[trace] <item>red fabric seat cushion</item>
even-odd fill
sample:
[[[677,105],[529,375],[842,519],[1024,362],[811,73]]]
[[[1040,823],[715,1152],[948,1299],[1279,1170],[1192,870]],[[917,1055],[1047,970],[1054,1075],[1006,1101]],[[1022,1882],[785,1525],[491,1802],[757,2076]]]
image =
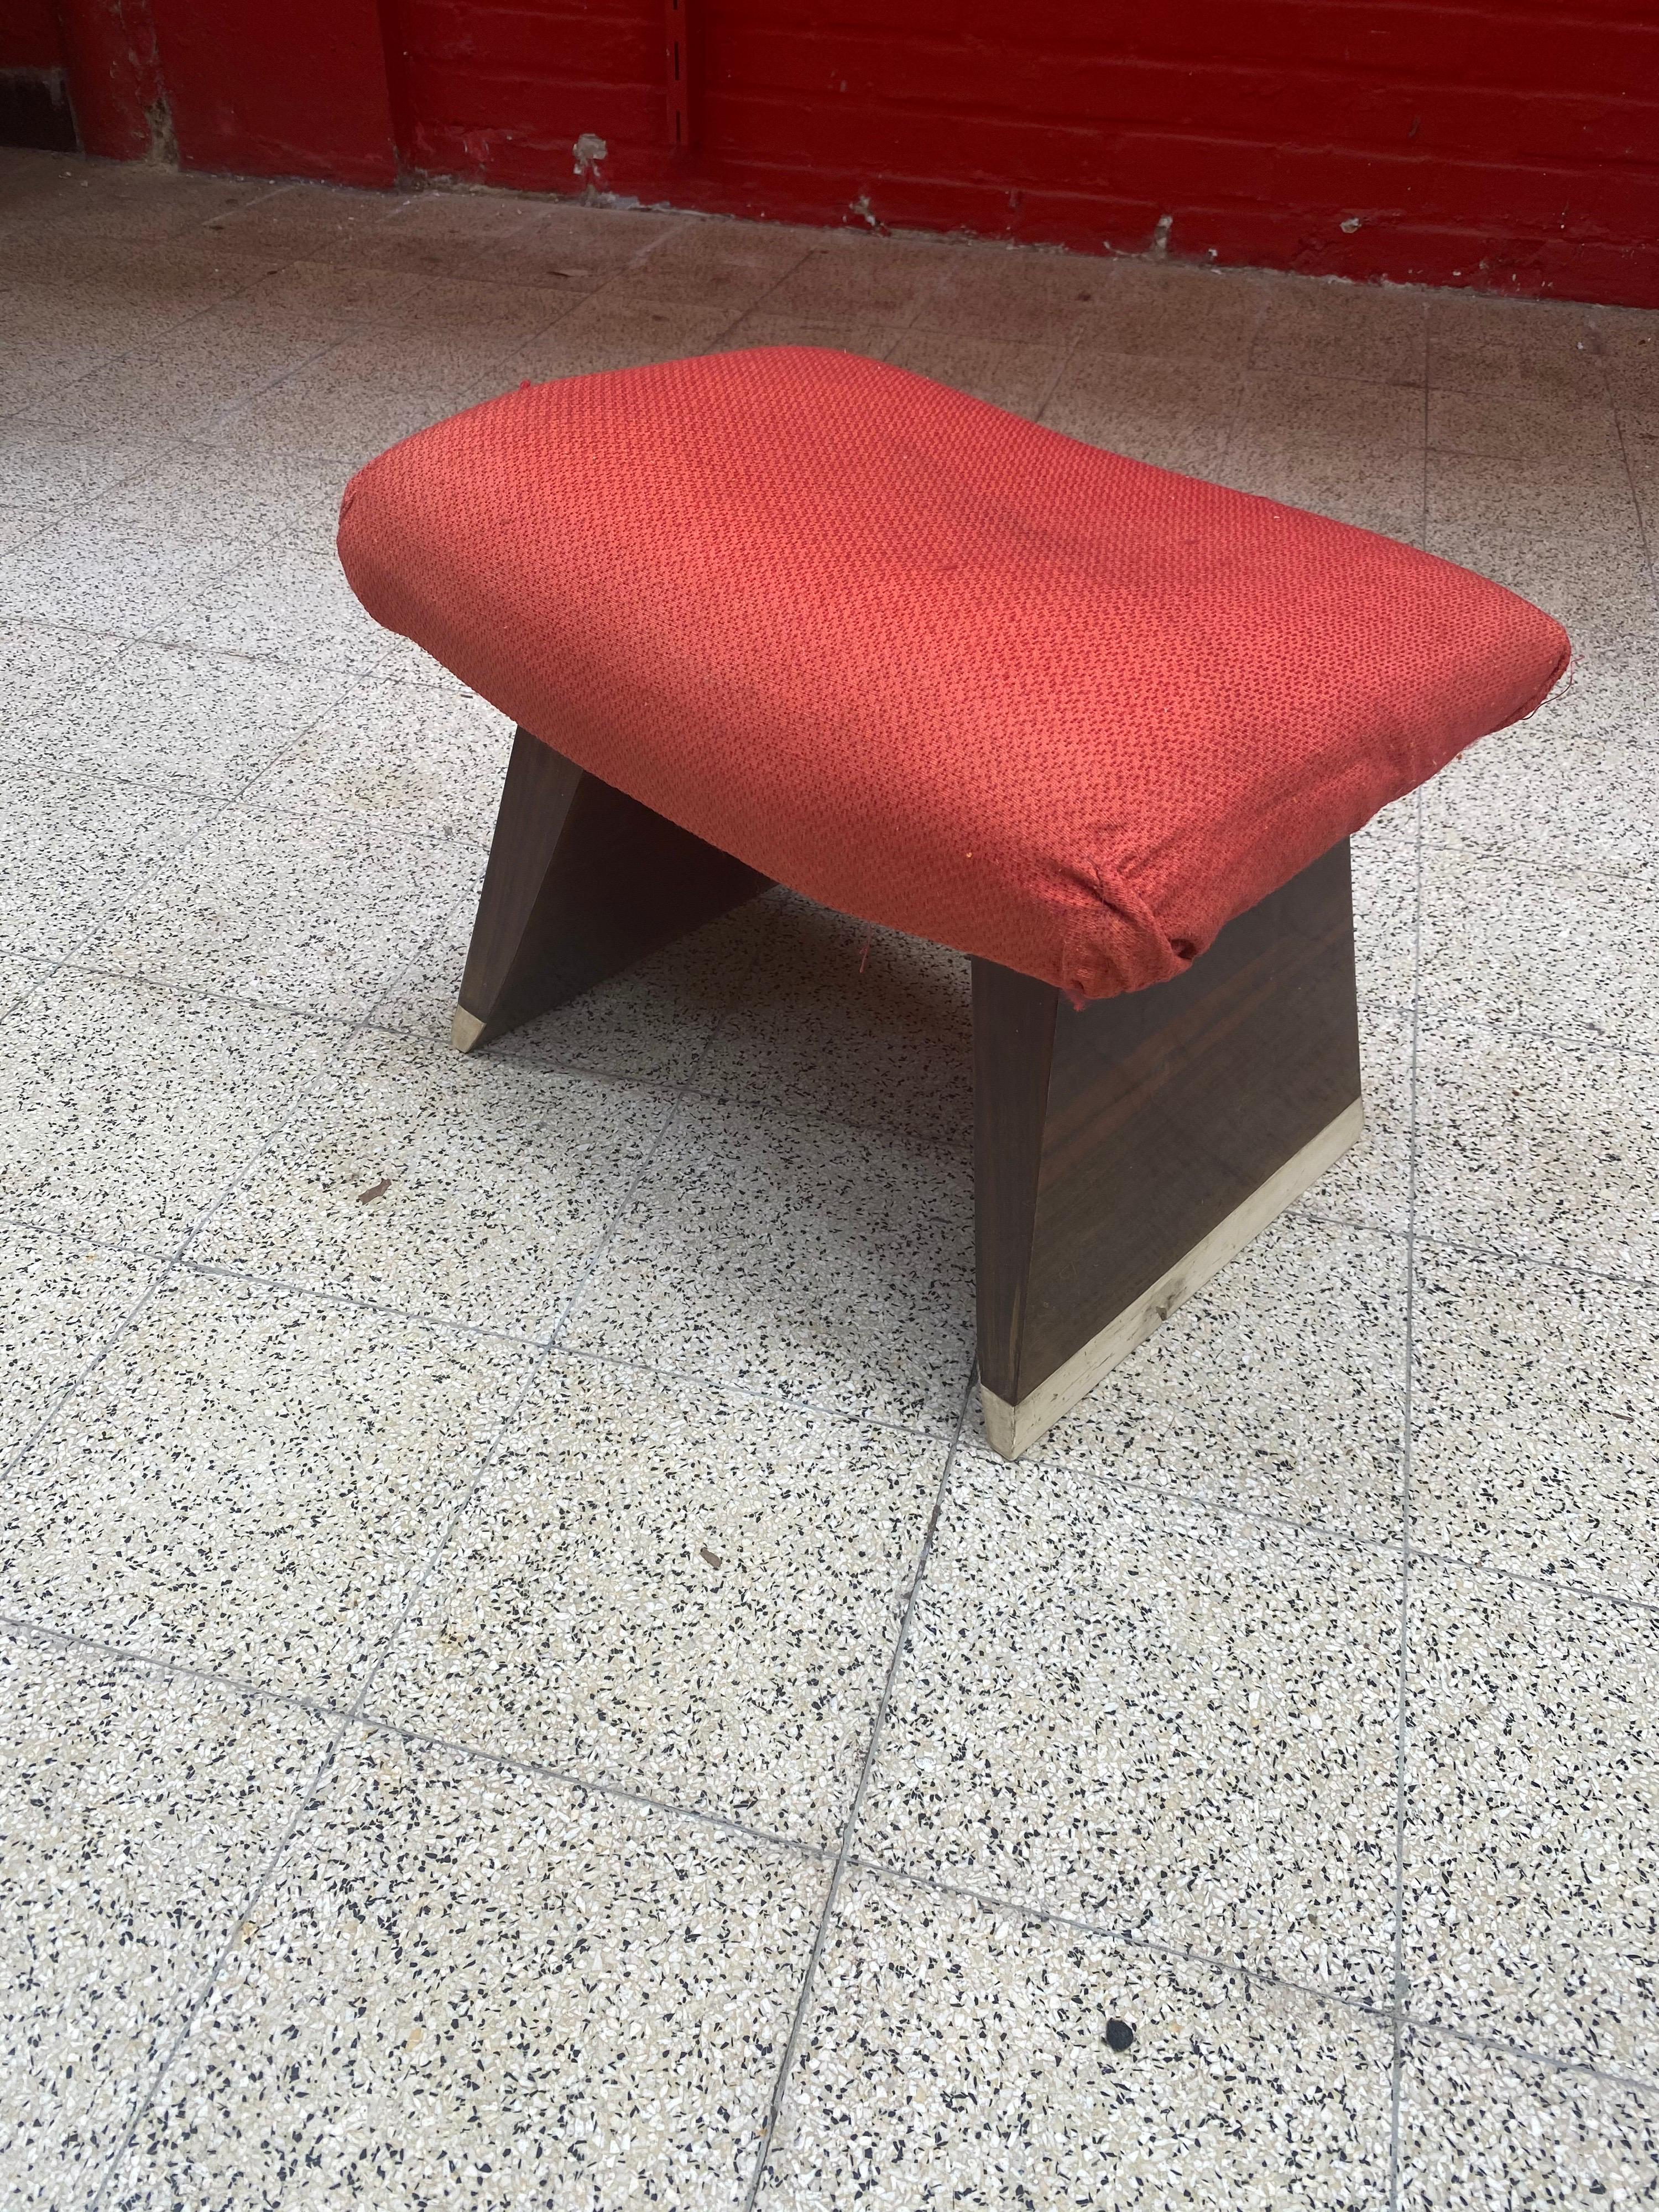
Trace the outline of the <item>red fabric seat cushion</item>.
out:
[[[368,464],[345,492],[338,544],[348,577],[372,616],[416,641],[505,713],[586,768],[753,866],[835,908],[994,959],[1091,999],[1177,973],[1224,925],[1477,738],[1529,712],[1566,665],[1567,638],[1550,617],[1476,574],[1371,533],[1095,449],[899,368],[831,351],[785,347],[698,358],[525,387],[421,432]]]

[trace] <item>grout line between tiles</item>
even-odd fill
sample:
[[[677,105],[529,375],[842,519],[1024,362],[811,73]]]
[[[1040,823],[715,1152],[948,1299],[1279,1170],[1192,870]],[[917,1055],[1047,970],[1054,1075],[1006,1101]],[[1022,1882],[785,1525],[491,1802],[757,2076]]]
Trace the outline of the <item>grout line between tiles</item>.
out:
[[[1405,1883],[1410,1619],[1412,1595],[1412,1486],[1414,1436],[1414,1348],[1418,1151],[1419,1006],[1422,980],[1423,823],[1420,804],[1417,812],[1416,881],[1413,917],[1413,995],[1407,1085],[1406,1228],[1402,1260],[1405,1273],[1401,1418],[1399,1639],[1395,1744],[1395,1864],[1393,1872],[1392,2051],[1390,2071],[1389,2184],[1390,2212],[1400,2212],[1401,2143],[1407,2002],[1409,1992],[1405,1967]]]
[[[274,1690],[254,1680],[1,1614],[0,1632],[63,1654],[87,1654],[162,1678],[197,1685],[258,1705],[301,1711],[319,1719],[340,1723],[331,1750],[349,1726],[496,1769],[550,1781],[574,1793],[635,1805],[770,1850],[830,1867],[838,1861],[835,1849],[779,1834],[708,1808],[655,1796],[602,1772],[569,1769],[529,1755],[505,1753],[412,1728],[367,1711],[357,1712],[292,1691]],[[1382,2024],[1393,2017],[1392,2002],[1380,2004],[1196,1948],[1157,1942],[1121,1925],[911,1870],[880,1859],[849,1851],[845,1869],[922,1893],[968,1902],[999,1917],[1024,1925],[1055,1926],[1145,1954],[1202,1969],[1252,1985],[1273,1987]],[[1485,2051],[1554,2073],[1583,2076],[1650,2097],[1659,2096],[1659,2081],[1558,2056],[1510,2039],[1407,2016],[1404,2024],[1413,2034]]]
[[[1648,526],[1644,507],[1631,459],[1625,427],[1625,409],[1612,395],[1609,386],[1614,429],[1627,484],[1635,511],[1644,564],[1648,574],[1650,600],[1659,601],[1659,564],[1656,561],[1651,534]]]
[[[970,1368],[953,1441],[946,1453],[912,1578],[900,1616],[857,1782],[844,1820],[840,1845],[802,1980],[799,1995],[762,2130],[750,2181],[744,2197],[744,2212],[754,2212],[787,2094],[791,2076],[804,2039],[817,1976],[852,1853],[853,1844],[914,1618],[916,1603],[948,1496],[951,1475],[966,1432],[977,1369]]]
[[[0,1613],[0,1633],[69,1656],[85,1655],[173,1680],[201,1686],[251,1703],[301,1712],[330,1723],[350,1726],[501,1770],[536,1777],[584,1795],[624,1802],[828,1866],[835,1862],[836,1848],[778,1833],[703,1805],[656,1795],[605,1770],[569,1768],[528,1753],[501,1752],[396,1722],[386,1715],[357,1711],[358,1697],[337,1703],[295,1690],[271,1687],[249,1678]]]
[[[752,1844],[797,1856],[824,1866],[834,1864],[836,1848],[776,1833],[709,1808],[664,1797],[599,1770],[592,1771],[568,1767],[525,1753],[504,1753],[398,1723],[384,1716],[365,1711],[356,1715],[353,1724],[368,1733],[391,1735],[412,1746],[432,1749],[499,1770],[534,1777],[579,1793],[641,1807],[674,1819],[686,1820]]]
[[[504,1409],[491,1440],[474,1466],[471,1480],[445,1516],[416,1574],[410,1578],[402,1605],[382,1632],[379,1655],[367,1669],[349,1705],[345,1708],[283,1833],[269,1855],[240,1911],[229,1919],[228,1936],[147,2084],[141,2084],[128,2123],[112,2149],[90,2211],[100,2212],[122,2157],[219,1982],[239,1924],[252,1917],[260,1896],[273,1881],[303,1822],[319,1802],[329,1771],[350,1728],[360,1725],[374,1684],[422,1597],[456,1530],[498,1457],[515,1419],[545,1369],[551,1353],[546,1350],[528,1365],[520,1387]],[[662,1139],[660,1131],[654,1144],[644,1153],[629,1188],[636,1188]],[[626,1192],[619,1203],[617,1218],[629,1199]]]
[[[1047,1906],[1021,1901],[854,1854],[848,1861],[849,1869],[922,1893],[969,1903],[998,1917],[1026,1925],[1053,1926],[1121,1946],[1124,1949],[1211,1972],[1255,1986],[1274,1988],[1387,2027],[1392,2024],[1395,2010],[1392,1999],[1376,2003],[1218,1954],[1150,1939],[1132,1929]],[[1623,2074],[1585,2062],[1563,2058],[1500,2037],[1487,2035],[1407,2015],[1404,2025],[1412,2035],[1480,2050],[1548,2071],[1591,2078],[1659,2100],[1659,2077]]]
[[[382,1302],[271,1272],[191,1258],[186,1250],[129,1245],[0,1208],[0,1222],[21,1233],[37,1234],[155,1267],[165,1280],[181,1276],[238,1283],[337,1310],[357,1312],[433,1331],[532,1352],[556,1352],[561,1359],[682,1387],[712,1388],[757,1407],[776,1407],[830,1423],[917,1437],[934,1437],[941,1432],[938,1421],[903,1419],[861,1409],[847,1408],[690,1368],[682,1369],[590,1346],[577,1348],[557,1343],[550,1334],[514,1332]],[[1396,1540],[1341,1524],[1279,1513],[1219,1493],[1203,1494],[1146,1480],[1116,1486],[1117,1500],[1128,1510],[1155,1515],[1160,1510],[1273,1528],[1367,1552]],[[1647,1599],[1597,1584],[1514,1567],[1451,1550],[1412,1544],[1412,1560],[1446,1565],[1550,1595],[1659,1617],[1659,1598]],[[95,1358],[57,1392],[52,1411],[9,1453],[4,1465],[18,1465],[96,1364]],[[1404,1231],[1364,1224],[1316,1220],[1314,1225],[1351,1229],[1404,1245]],[[1588,1272],[1559,1267],[1553,1262],[1522,1262],[1571,1279]],[[1111,1488],[1113,1478],[1101,1473],[1093,1479]],[[1033,1465],[1045,1464],[1041,1450],[1033,1454]],[[1477,1251],[1462,1256],[1505,1257]],[[1630,1287],[1655,1288],[1638,1279]],[[1453,1249],[1438,1243],[1428,1249]]]

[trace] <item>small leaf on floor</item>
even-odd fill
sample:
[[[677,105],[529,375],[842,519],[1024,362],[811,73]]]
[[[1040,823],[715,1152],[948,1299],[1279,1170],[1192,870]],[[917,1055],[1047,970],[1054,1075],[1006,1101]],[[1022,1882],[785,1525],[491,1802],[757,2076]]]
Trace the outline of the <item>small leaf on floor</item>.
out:
[[[387,1176],[358,1194],[357,1201],[360,1205],[382,1198],[391,1188],[391,1181]]]

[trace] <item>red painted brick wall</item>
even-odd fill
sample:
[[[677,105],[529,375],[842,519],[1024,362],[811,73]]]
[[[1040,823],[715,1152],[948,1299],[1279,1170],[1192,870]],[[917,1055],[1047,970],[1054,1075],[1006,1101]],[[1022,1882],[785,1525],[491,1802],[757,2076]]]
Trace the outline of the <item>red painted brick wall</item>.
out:
[[[1637,0],[686,0],[693,143],[670,150],[664,0],[55,0],[64,19],[125,22],[153,4],[159,65],[182,157],[191,166],[386,181],[396,168],[557,192],[583,185],[688,206],[820,223],[860,222],[1133,252],[1158,242],[1174,256],[1659,306],[1659,5]],[[572,149],[580,137],[604,141],[605,158],[579,178]]]
[[[0,69],[48,69],[61,66],[64,58],[62,35],[53,0],[5,0],[0,6]]]
[[[407,68],[408,157],[420,169],[556,191],[573,189],[572,142],[589,131],[607,143],[599,179],[612,191],[731,211],[824,222],[864,220],[1099,249],[1145,250],[1167,217],[1167,249],[1176,256],[1659,304],[1659,9],[1630,0],[1486,0],[1456,7],[1425,0],[1206,0],[1180,7],[1040,0],[688,0],[696,140],[689,159],[667,151],[661,0],[391,0]]]
[[[369,186],[392,184],[398,173],[380,17],[371,0],[149,0],[161,76],[180,160],[187,167],[278,176],[318,177]]]

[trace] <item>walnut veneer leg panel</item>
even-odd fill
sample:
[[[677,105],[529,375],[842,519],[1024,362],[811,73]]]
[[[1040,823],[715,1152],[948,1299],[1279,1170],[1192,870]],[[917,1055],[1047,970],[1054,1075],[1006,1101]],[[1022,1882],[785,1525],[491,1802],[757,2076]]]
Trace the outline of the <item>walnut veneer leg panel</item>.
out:
[[[586,772],[520,727],[516,732],[453,1028],[456,1047],[468,1052],[556,1006],[768,887],[768,878]]]
[[[1349,855],[1346,841],[1225,929],[1187,972],[1170,982],[1074,1010],[1057,989],[981,959],[973,962],[979,1362],[988,1437],[999,1453],[1016,1458],[1350,1146],[1362,1128]]]

